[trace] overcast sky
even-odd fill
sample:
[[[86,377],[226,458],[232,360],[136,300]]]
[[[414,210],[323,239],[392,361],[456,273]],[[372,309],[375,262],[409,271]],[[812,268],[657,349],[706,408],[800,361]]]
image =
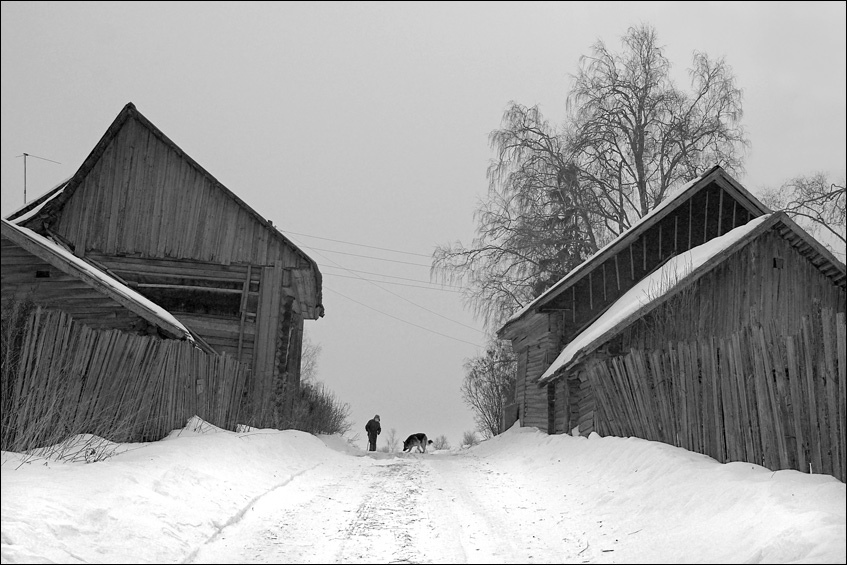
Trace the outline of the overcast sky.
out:
[[[518,2],[384,3],[2,2],[2,216],[23,205],[25,152],[27,200],[33,199],[73,174],[128,101],[199,164],[316,259],[324,276],[325,318],[305,323],[307,334],[322,347],[317,374],[350,407],[354,430],[365,444],[364,423],[378,412],[384,428],[404,437],[415,432],[446,436],[454,446],[475,423],[460,394],[464,360],[483,351],[486,336],[453,289],[428,289],[429,266],[434,246],[458,240],[469,244],[474,234],[473,212],[488,188],[485,171],[492,153],[487,140],[511,100],[539,108],[553,122],[563,119],[570,76],[598,38],[617,51],[628,26],[652,23],[683,87],[693,50],[728,60],[744,93],[744,122],[752,144],[740,182],[755,194],[797,175],[823,171],[838,179],[845,176],[845,2]]]

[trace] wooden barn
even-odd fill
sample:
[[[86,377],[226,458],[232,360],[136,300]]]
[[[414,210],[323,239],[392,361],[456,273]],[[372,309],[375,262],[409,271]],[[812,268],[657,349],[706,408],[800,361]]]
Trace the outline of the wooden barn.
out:
[[[250,398],[245,399],[248,417],[243,423],[262,426],[284,425],[299,387],[301,347],[304,321],[323,317],[321,274],[315,262],[266,220],[191,158],[129,103],[124,107],[72,178],[10,215],[8,220],[60,243],[78,257],[167,310],[186,326],[207,351],[229,355],[250,368]]]
[[[843,461],[843,347],[836,347],[845,319],[845,266],[783,214],[772,214],[718,166],[689,184],[511,318],[498,333],[502,339],[510,339],[518,356],[518,395],[504,426],[515,421],[555,433],[629,435],[662,441],[708,454],[720,460],[743,460],[780,468],[804,468],[815,437],[827,437],[827,446],[842,446],[812,465],[812,471],[838,475],[836,461]],[[803,397],[784,396],[801,376],[788,380],[789,346],[793,360],[799,364],[799,343],[786,345],[806,332],[810,335],[806,359],[817,368],[810,352],[822,347],[828,352],[818,358],[828,372],[813,371]],[[762,350],[782,352],[781,358],[738,357],[734,385],[720,388],[729,376],[716,370],[736,356],[753,350],[745,339]],[[787,420],[789,412],[807,423],[801,448],[795,444],[799,423]],[[729,240],[733,241],[695,270],[695,260]],[[820,404],[833,389],[842,393],[834,407]],[[753,393],[773,389],[775,396],[758,399]],[[672,364],[656,376],[663,358]],[[722,338],[735,346],[720,348]],[[680,361],[681,349],[691,355]],[[814,412],[814,433],[809,419]],[[788,436],[795,438],[790,450]]]
[[[78,257],[54,241],[2,219],[2,231],[2,301],[4,342],[2,412],[2,433],[0,439],[4,450],[23,451],[65,440],[69,434],[84,433],[119,442],[158,440],[185,424],[194,415],[228,430],[237,427],[248,369],[230,357],[202,351],[189,329],[163,308]]]

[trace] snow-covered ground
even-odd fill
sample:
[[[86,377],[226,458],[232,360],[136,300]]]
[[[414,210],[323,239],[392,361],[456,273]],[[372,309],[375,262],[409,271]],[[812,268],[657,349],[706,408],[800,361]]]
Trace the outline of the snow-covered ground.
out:
[[[721,464],[708,457],[660,443],[633,438],[549,436],[534,429],[517,427],[472,448],[426,453],[367,453],[338,436],[318,437],[298,431],[255,430],[235,434],[195,420],[162,441],[142,444],[105,444],[79,451],[76,462],[2,453],[2,563],[423,563],[846,563],[845,484],[830,476],[771,470],[745,463]]]

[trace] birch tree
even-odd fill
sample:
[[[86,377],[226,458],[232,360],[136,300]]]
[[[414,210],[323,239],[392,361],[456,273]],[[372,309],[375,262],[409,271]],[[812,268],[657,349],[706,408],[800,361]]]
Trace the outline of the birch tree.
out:
[[[488,191],[475,210],[476,235],[469,246],[459,242],[438,246],[433,255],[431,277],[464,285],[465,302],[489,329],[495,329],[513,312],[528,303],[665,199],[674,186],[687,182],[717,163],[736,175],[741,171],[747,142],[742,124],[742,93],[727,62],[695,51],[689,71],[691,90],[678,89],[670,75],[671,66],[652,26],[631,27],[622,39],[622,50],[614,53],[600,40],[580,62],[567,98],[565,122],[559,127],[545,119],[538,108],[509,102],[499,129],[492,131],[488,140],[495,155],[487,171]]]

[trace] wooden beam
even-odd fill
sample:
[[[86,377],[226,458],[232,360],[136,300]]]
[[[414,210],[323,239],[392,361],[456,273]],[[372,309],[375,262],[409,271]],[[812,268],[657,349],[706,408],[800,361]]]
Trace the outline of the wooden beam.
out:
[[[678,214],[674,216],[674,242],[673,251],[675,254],[678,253]]]
[[[621,288],[620,285],[620,277],[618,259],[618,254],[616,254],[614,258],[615,262],[615,268],[617,285],[617,289],[619,292]]]
[[[247,276],[246,276],[242,290],[242,296],[240,308],[240,319],[237,354],[237,359],[240,363],[242,359],[243,340],[247,306],[252,272],[252,266],[248,264]]]
[[[572,322],[575,323],[576,319],[575,312],[576,314],[576,306],[575,289],[575,285],[574,285],[570,288],[572,288],[572,303],[573,307],[572,312],[573,310]]]
[[[593,310],[593,279],[592,281],[593,275],[593,271],[589,273],[589,290],[590,306],[590,310],[594,311]]]
[[[687,250],[690,250],[692,247],[692,217],[693,199],[693,195],[688,203],[689,212],[688,239],[688,243]]]
[[[145,283],[129,282],[128,285],[132,287],[143,288],[156,288],[167,289],[188,290],[205,291],[217,293],[232,294],[242,294],[242,289],[233,289],[187,285],[169,284]]]
[[[606,286],[607,288],[606,275],[606,267],[605,269],[606,262],[602,262],[603,282],[603,295],[604,303],[607,299],[607,293]]]
[[[634,269],[634,265],[633,248],[634,244],[629,246],[630,257],[631,269],[631,280],[634,281],[635,279]]]

